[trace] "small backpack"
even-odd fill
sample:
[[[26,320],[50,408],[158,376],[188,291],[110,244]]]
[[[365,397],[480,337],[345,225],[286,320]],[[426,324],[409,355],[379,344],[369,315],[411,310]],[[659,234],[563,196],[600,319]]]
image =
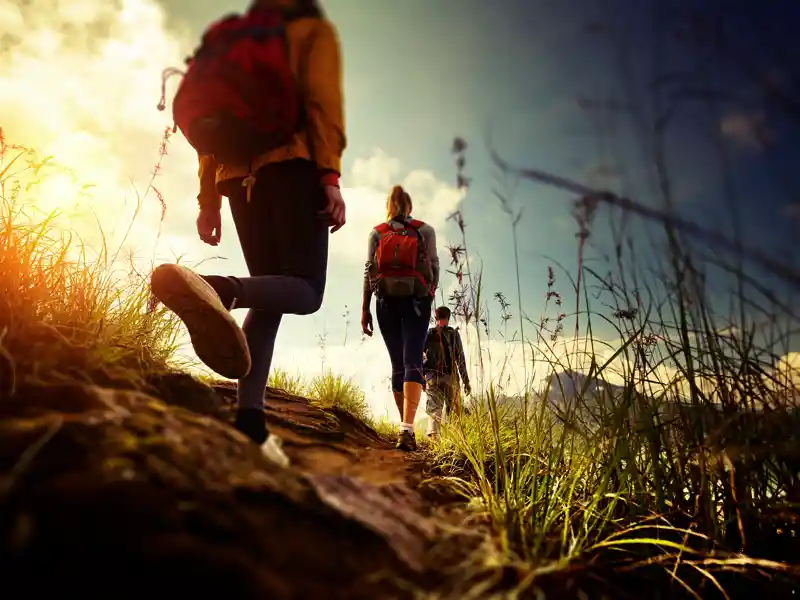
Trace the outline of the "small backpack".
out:
[[[389,223],[382,223],[374,228],[380,235],[378,246],[372,261],[372,278],[374,291],[380,297],[390,297],[425,296],[434,294],[430,284],[432,277],[428,264],[425,246],[418,229],[425,223],[414,219],[402,222],[403,228],[396,229]]]
[[[429,330],[426,341],[425,348],[425,352],[424,371],[437,375],[451,375],[454,371],[454,365],[453,344],[451,338],[453,329],[449,327],[441,329],[434,327]]]
[[[165,82],[171,74],[184,74],[173,100],[173,116],[175,125],[199,154],[213,155],[219,163],[248,163],[264,152],[287,144],[300,127],[303,113],[301,95],[289,61],[289,48],[284,17],[279,10],[272,8],[252,9],[243,15],[229,15],[210,25],[204,33],[199,47],[187,61],[187,70],[167,69],[162,78],[162,97],[158,110],[165,110]]]

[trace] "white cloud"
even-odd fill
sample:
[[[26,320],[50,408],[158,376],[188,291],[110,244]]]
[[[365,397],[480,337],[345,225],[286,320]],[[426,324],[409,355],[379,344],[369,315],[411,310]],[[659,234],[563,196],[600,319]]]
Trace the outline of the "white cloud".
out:
[[[0,124],[9,140],[36,149],[41,156],[52,155],[57,163],[76,170],[80,182],[71,186],[63,184],[36,191],[36,204],[44,210],[86,208],[96,212],[106,234],[114,228],[121,236],[127,228],[136,203],[131,178],[140,194],[146,191],[164,129],[171,124],[169,114],[156,111],[163,68],[178,65],[196,40],[180,38],[166,27],[163,7],[153,0],[34,0],[26,5],[0,0]],[[372,155],[356,159],[343,180],[343,192],[348,205],[348,226],[330,240],[332,259],[363,261],[367,232],[384,217],[385,198],[394,183],[402,183],[414,197],[417,216],[439,228],[464,195],[425,170],[402,171],[400,161],[377,149]],[[162,239],[156,254],[166,260],[179,251],[200,259],[213,255],[239,256],[234,230],[226,209],[222,245],[213,251],[199,244],[193,236],[196,188],[196,156],[180,134],[174,136],[156,184],[168,204],[162,231],[170,237]],[[152,255],[162,207],[153,193],[149,194],[128,240],[136,254]],[[94,183],[89,199],[78,199],[79,184]],[[98,232],[91,225],[84,232],[87,238]],[[236,270],[241,272],[244,263],[237,259]]]
[[[207,262],[202,269],[242,275],[246,273],[228,208],[223,211],[223,241],[217,249],[203,245],[194,235],[197,183],[195,154],[179,133],[173,137],[155,185],[168,203],[164,223],[160,223],[161,205],[153,191],[146,196],[136,220],[131,223],[137,204],[136,193],[145,193],[158,157],[163,131],[171,125],[169,112],[156,111],[163,68],[178,65],[197,40],[181,37],[167,28],[163,7],[154,0],[33,0],[28,3],[0,0],[0,123],[9,142],[25,145],[75,172],[76,178],[50,176],[26,198],[44,212],[59,208],[67,213],[57,223],[74,230],[89,243],[99,244],[98,220],[113,251],[130,228],[125,247],[144,263],[172,260],[179,255],[192,264],[218,256],[229,260]],[[456,209],[464,194],[423,169],[403,167],[399,160],[378,149],[368,156],[357,158],[343,178],[343,193],[348,206],[348,226],[331,238],[331,278],[356,273],[353,262],[364,262],[367,233],[384,218],[386,196],[395,182],[404,185],[414,200],[415,215],[439,229],[439,252],[444,263],[449,261],[442,232],[448,215]],[[388,389],[389,360],[379,336],[362,344],[357,341],[328,348],[326,360],[329,367],[356,380],[365,390],[379,417],[391,399]],[[320,371],[319,349],[299,346],[283,336],[279,337],[275,364],[312,375]],[[289,317],[285,326],[311,328],[316,320],[306,317]],[[191,348],[185,345],[181,353],[191,357]],[[84,191],[81,186],[88,183],[94,187]],[[245,311],[236,311],[240,322]]]
[[[45,186],[35,190],[35,204],[44,211],[58,209],[68,212],[92,210],[97,216],[112,246],[121,239],[134,213],[136,191],[144,193],[158,157],[163,132],[170,123],[169,114],[156,111],[162,68],[180,63],[192,40],[179,40],[166,29],[163,8],[153,0],[34,0],[28,3],[0,0],[0,123],[9,141],[35,149],[41,157],[51,155],[56,163],[74,170],[78,181],[47,181]],[[156,182],[171,206],[168,214],[173,224],[192,214],[196,183],[196,159],[190,147],[178,136],[164,162],[164,173]],[[146,197],[132,241],[137,246],[153,249],[161,208],[153,193]],[[100,242],[96,224],[87,220],[81,234],[89,241]],[[89,182],[95,186],[81,197],[80,186]]]
[[[345,175],[342,182],[351,187],[357,188],[361,187],[388,191],[394,185],[401,170],[401,163],[398,159],[390,157],[381,149],[376,148],[370,156],[355,159],[349,175]]]
[[[403,176],[401,161],[388,155],[378,148],[369,157],[356,158],[349,173],[345,173],[342,178],[343,196],[347,205],[347,226],[331,238],[331,256],[347,261],[363,263],[366,259],[366,240],[371,229],[385,219],[386,201],[393,185],[401,184],[411,196],[414,207],[414,216],[428,223],[439,231],[444,228],[448,216],[454,212],[464,197],[464,193],[453,186],[437,179],[431,171],[422,169],[410,170]],[[440,234],[437,238],[438,251],[442,260],[448,260],[444,237]]]

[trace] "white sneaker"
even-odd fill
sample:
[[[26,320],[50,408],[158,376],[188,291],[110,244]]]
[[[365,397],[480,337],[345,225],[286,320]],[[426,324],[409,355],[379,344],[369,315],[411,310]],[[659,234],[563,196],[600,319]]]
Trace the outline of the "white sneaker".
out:
[[[288,468],[290,464],[290,461],[288,457],[284,452],[282,448],[283,444],[283,440],[279,437],[273,434],[269,434],[267,440],[262,444],[261,448],[264,455],[271,462],[283,468]]]

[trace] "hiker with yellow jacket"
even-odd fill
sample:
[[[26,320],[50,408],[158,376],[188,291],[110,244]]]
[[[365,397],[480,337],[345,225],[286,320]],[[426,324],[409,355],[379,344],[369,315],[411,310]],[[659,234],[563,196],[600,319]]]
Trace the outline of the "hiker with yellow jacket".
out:
[[[202,241],[215,247],[221,241],[221,197],[227,197],[249,276],[199,275],[190,269],[173,264],[159,265],[151,276],[152,293],[185,323],[198,357],[211,369],[226,377],[238,379],[238,404],[235,427],[261,446],[268,458],[281,465],[289,465],[280,440],[269,432],[262,407],[276,339],[283,314],[311,315],[321,307],[326,283],[329,235],[346,224],[345,204],[339,189],[340,164],[346,141],[344,124],[341,55],[336,30],[323,14],[316,0],[255,0],[243,17],[222,20],[210,28],[183,78],[173,101],[174,121],[199,154],[198,235]],[[241,330],[228,311],[238,308],[249,309]]]

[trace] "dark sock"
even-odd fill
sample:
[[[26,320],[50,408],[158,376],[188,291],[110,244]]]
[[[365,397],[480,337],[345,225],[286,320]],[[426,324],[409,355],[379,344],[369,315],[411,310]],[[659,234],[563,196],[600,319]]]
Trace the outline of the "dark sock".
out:
[[[264,412],[261,408],[241,408],[237,410],[235,424],[235,428],[255,442],[260,445],[264,443],[268,436],[268,432]]]
[[[227,310],[231,310],[235,301],[239,297],[237,281],[233,278],[224,276],[214,275],[202,276],[202,278],[214,289]]]

